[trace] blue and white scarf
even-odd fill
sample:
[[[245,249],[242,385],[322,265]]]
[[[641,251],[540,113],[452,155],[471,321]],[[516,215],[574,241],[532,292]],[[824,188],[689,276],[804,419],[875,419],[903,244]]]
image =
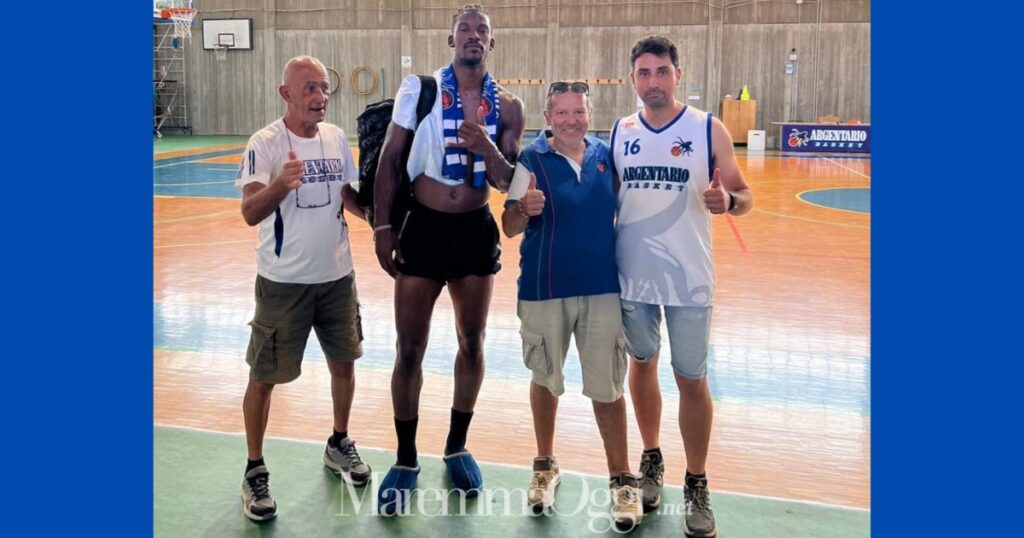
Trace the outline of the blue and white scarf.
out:
[[[464,117],[464,109],[458,91],[458,87],[453,65],[450,64],[441,71],[441,86],[443,133],[445,146],[445,158],[442,165],[442,175],[453,180],[463,180],[466,176],[467,150],[463,148],[447,147],[447,143],[460,143],[458,132]],[[492,140],[497,144],[497,133],[500,120],[497,85],[487,72],[483,79],[481,104],[484,108],[486,128]],[[478,157],[474,163],[472,187],[477,188],[483,187],[486,181],[486,168],[484,159]],[[470,113],[476,115],[478,106],[473,106]]]

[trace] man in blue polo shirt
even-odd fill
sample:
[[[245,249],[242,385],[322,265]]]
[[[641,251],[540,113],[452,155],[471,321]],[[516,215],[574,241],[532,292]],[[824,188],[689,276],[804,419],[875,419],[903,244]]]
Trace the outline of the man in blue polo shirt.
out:
[[[560,477],[553,446],[558,397],[564,392],[563,368],[570,340],[574,335],[581,362],[584,395],[591,399],[606,453],[612,492],[612,517],[619,528],[633,528],[642,518],[637,478],[631,474],[628,461],[625,407],[623,385],[627,363],[621,315],[614,226],[617,198],[608,145],[587,135],[591,110],[588,85],[578,82],[555,82],[550,87],[544,115],[551,129],[542,131],[533,143],[520,154],[502,217],[502,228],[509,238],[522,233],[518,305],[525,364],[532,372],[530,399],[538,450],[527,501],[537,513],[552,505]]]

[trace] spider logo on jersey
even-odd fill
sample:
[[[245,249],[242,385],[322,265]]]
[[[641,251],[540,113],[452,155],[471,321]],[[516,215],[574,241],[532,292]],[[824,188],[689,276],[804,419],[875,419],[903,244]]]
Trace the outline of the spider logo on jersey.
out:
[[[678,136],[671,149],[671,154],[676,157],[683,155],[689,155],[693,152],[692,145],[692,141],[684,141]]]

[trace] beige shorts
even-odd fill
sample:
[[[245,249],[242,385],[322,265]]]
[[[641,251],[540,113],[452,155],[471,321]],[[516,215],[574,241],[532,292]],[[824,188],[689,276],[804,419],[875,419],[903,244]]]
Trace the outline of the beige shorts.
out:
[[[518,301],[518,315],[521,321],[524,361],[533,374],[533,382],[550,390],[555,397],[564,393],[563,369],[571,336],[575,339],[581,362],[584,395],[598,402],[611,403],[623,396],[623,382],[628,367],[622,324],[619,294],[608,294],[535,301]]]
[[[250,323],[252,330],[246,360],[251,367],[250,378],[268,384],[287,383],[299,377],[305,348],[311,327],[315,330],[322,349],[328,361],[337,362],[353,361],[362,356],[363,352],[361,343],[363,339],[354,272],[338,280],[317,284],[299,284],[275,282],[257,275],[255,286],[256,307],[254,319]]]

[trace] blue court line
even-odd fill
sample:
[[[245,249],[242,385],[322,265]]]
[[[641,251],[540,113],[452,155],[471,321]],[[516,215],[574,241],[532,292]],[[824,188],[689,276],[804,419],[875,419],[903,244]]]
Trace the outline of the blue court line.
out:
[[[237,177],[239,165],[228,163],[215,163],[201,162],[207,159],[219,156],[241,154],[243,150],[231,150],[199,154],[162,160],[160,165],[155,165],[153,175],[155,195],[207,197],[240,198],[240,192],[234,186],[234,181]]]
[[[154,157],[154,168],[159,168],[177,164],[193,162],[211,158],[237,154],[240,155],[245,151],[243,147],[234,149],[200,153],[182,156],[163,158]],[[227,164],[225,163],[215,163],[218,164]],[[209,165],[214,163],[205,163]]]

